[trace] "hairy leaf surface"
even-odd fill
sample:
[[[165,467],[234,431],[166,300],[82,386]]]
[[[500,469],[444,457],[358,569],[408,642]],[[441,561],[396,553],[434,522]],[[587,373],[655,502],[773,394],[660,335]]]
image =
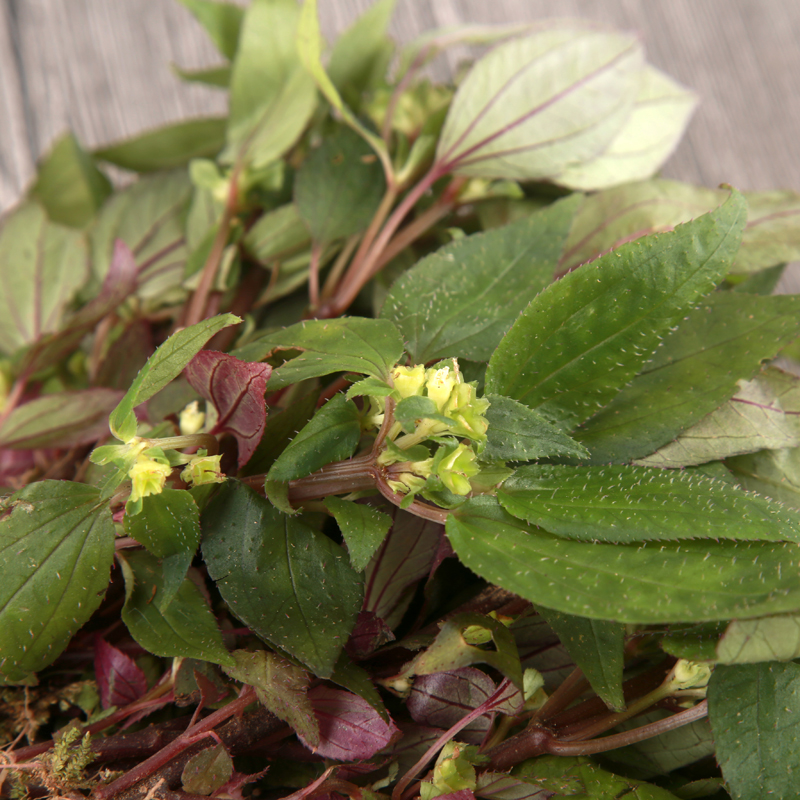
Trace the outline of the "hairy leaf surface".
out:
[[[203,514],[203,555],[210,574],[232,611],[261,637],[302,661],[321,677],[329,677],[356,619],[363,594],[361,577],[349,566],[345,550],[297,519],[280,513],[270,503],[241,484],[231,482],[222,487]]]
[[[335,518],[345,540],[353,567],[359,572],[365,569],[376,550],[384,539],[392,525],[392,518],[377,509],[367,505],[332,496],[325,499],[325,503],[328,509]]]
[[[42,481],[31,484],[6,501],[12,513],[0,518],[0,559],[6,566],[0,588],[0,674],[15,681],[49,664],[60,654],[71,638],[99,606],[107,587],[114,551],[114,528],[107,504],[99,502],[99,490],[91,486],[63,481]]]
[[[481,577],[539,604],[566,613],[591,618],[640,623],[684,622],[756,617],[771,614],[796,612],[800,607],[800,578],[795,565],[800,561],[800,548],[793,544],[699,541],[634,545],[592,543],[563,540],[512,517],[492,498],[482,497],[469,500],[451,514],[447,522],[447,535],[461,561]]]
[[[694,473],[627,466],[583,467],[533,465],[520,468],[498,491],[498,499],[507,512],[565,538],[590,541],[623,542],[704,538],[800,542],[800,514],[729,484]]]
[[[565,424],[575,426],[608,402],[635,375],[669,329],[722,278],[737,250],[746,211],[743,198],[735,192],[720,208],[669,233],[632,242],[557,281],[538,295],[518,318],[489,361],[486,378],[486,391],[507,395],[530,406],[565,419]]]
[[[423,259],[396,281],[384,303],[380,317],[393,321],[407,339],[407,347],[415,364],[448,357],[486,361],[521,311],[551,281],[574,215],[580,203],[580,196],[571,196],[505,227],[456,240]]]

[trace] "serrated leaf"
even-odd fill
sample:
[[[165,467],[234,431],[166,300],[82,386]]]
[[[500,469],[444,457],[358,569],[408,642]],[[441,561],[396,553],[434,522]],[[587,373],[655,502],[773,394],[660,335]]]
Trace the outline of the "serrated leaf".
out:
[[[30,195],[40,201],[52,221],[75,228],[84,228],[113,190],[110,181],[96,166],[91,156],[84,151],[73,134],[69,132],[58,138],[38,167],[37,178],[30,190]]]
[[[219,2],[215,0],[179,0],[196,18],[205,29],[213,42],[222,55],[231,60],[235,57],[244,16],[244,8],[229,2]]]
[[[735,620],[731,622],[716,645],[715,657],[721,664],[744,664],[771,661],[789,661],[800,657],[800,615],[785,615],[766,617],[750,620]]]
[[[400,360],[403,352],[403,341],[400,333],[390,321],[354,317],[325,320],[309,320],[266,335],[235,351],[233,355],[245,361],[261,361],[274,351],[294,349],[303,351],[299,355],[274,370],[270,380],[270,389],[274,390],[311,378],[338,372],[356,372],[387,380],[392,367]]]
[[[596,694],[600,697],[610,710],[618,712],[626,709],[622,686],[624,659],[625,625],[614,621],[597,620],[561,613],[538,605],[537,610],[554,630],[576,664],[583,672]]]
[[[735,192],[720,208],[671,232],[631,243],[567,275],[541,292],[522,313],[490,359],[486,377],[486,391],[510,396],[529,406],[563,418],[566,425],[575,426],[608,402],[640,369],[666,332],[705,294],[723,277],[738,246],[745,215],[744,199]]]
[[[227,132],[227,146],[219,158],[223,163],[244,162],[256,169],[264,166],[283,155],[301,135],[316,108],[317,96],[315,83],[302,66],[295,42],[300,10],[294,0],[254,0],[245,12],[237,51],[233,64],[230,87],[230,113]]]
[[[89,277],[84,239],[79,232],[49,221],[42,207],[35,202],[26,202],[3,219],[0,229],[0,284],[4,288],[0,294],[0,353],[10,356],[25,346],[34,343],[44,335],[59,330],[69,305],[78,291]]]
[[[725,458],[764,449],[778,449],[797,446],[800,442],[800,378],[772,367],[748,380],[739,380],[739,390],[731,398],[672,441],[645,458],[637,459],[635,463],[646,466],[665,467],[682,467]]]
[[[423,259],[396,281],[384,303],[380,317],[393,321],[403,333],[413,361],[420,364],[447,356],[486,361],[521,311],[551,281],[574,215],[580,204],[580,196],[572,196],[505,227],[456,240]]]
[[[296,731],[313,747],[319,743],[319,728],[308,693],[310,679],[308,673],[277,654],[262,650],[251,652],[243,650],[236,650],[231,653],[236,665],[225,667],[225,672],[233,678],[255,688],[258,698],[267,709],[288,724]]]
[[[385,190],[385,180],[382,166],[368,144],[357,134],[348,128],[340,127],[307,156],[297,173],[294,185],[294,200],[298,210],[316,242],[325,243],[357,233],[367,227],[377,210]]]
[[[144,173],[173,169],[187,165],[193,158],[212,158],[222,149],[225,139],[226,117],[210,117],[182,121],[151,130],[112,145],[95,150],[93,154],[96,158],[139,173]]]
[[[569,165],[592,158],[616,136],[630,113],[638,93],[643,60],[641,44],[632,36],[585,27],[567,26],[536,31],[530,35],[501,44],[478,61],[460,84],[450,107],[437,148],[436,161],[444,168],[474,177],[524,179],[541,179],[556,176]]]
[[[290,203],[263,214],[249,230],[241,242],[247,252],[264,265],[275,259],[280,259],[294,254],[310,245],[310,235],[294,203]]]
[[[136,421],[133,409],[149,399],[177,377],[214,334],[228,326],[240,323],[241,319],[231,314],[222,314],[203,321],[175,333],[161,345],[142,368],[128,391],[110,416],[109,423],[112,433],[123,441],[128,441],[136,432]]]
[[[721,767],[728,788],[735,800],[745,800],[767,796],[776,800],[789,800],[797,796],[797,781],[794,773],[800,756],[798,745],[800,730],[800,664],[768,662],[760,664],[716,667],[709,683],[708,692],[709,715],[716,744],[716,758]]]
[[[585,422],[575,434],[576,438],[592,450],[594,463],[621,462],[643,457],[675,438],[683,431],[717,408],[735,393],[738,379],[750,379],[764,360],[772,358],[800,333],[800,298],[793,296],[758,297],[730,292],[721,292],[708,296],[665,341],[639,375],[596,415]]]
[[[99,690],[102,708],[106,709],[113,706],[124,706],[135,701],[145,694],[148,688],[145,674],[130,656],[105,641],[102,637],[98,636],[95,640],[94,649],[94,668]]]
[[[216,495],[203,514],[203,555],[210,574],[232,611],[261,637],[302,661],[321,677],[329,677],[360,609],[363,592],[361,579],[348,564],[344,550],[297,519],[277,512],[267,501],[241,484],[229,482]]]
[[[11,513],[0,518],[0,560],[7,565],[0,589],[0,674],[15,681],[50,664],[66,646],[70,639],[100,605],[107,587],[114,551],[114,528],[107,505],[99,501],[99,492],[95,487],[64,481],[43,481],[30,484],[5,502]]]
[[[485,579],[545,607],[582,617],[648,624],[759,617],[766,614],[791,613],[800,610],[800,581],[795,566],[800,560],[800,549],[794,544],[698,541],[663,543],[654,546],[609,544],[565,541],[509,516],[492,497],[472,498],[451,513],[446,524],[447,535],[461,562]]]
[[[532,465],[518,469],[497,492],[498,499],[506,511],[562,537],[581,540],[627,543],[637,541],[661,541],[697,538],[800,542],[800,514],[724,482],[682,471],[637,468],[632,466],[584,467]]]
[[[383,78],[394,48],[392,42],[387,36],[387,29],[397,0],[378,0],[356,19],[354,23],[337,38],[333,46],[328,66],[328,73],[332,82],[347,103],[357,110],[362,93]]]
[[[789,448],[777,450],[767,450],[726,460],[726,465],[731,471],[737,482],[745,489],[756,492],[796,509],[800,509],[800,448]]]
[[[211,609],[193,581],[188,577],[183,580],[171,603],[161,610],[160,595],[164,589],[161,565],[156,557],[144,550],[128,553],[122,563],[126,595],[122,618],[131,635],[146,650],[160,657],[189,657],[227,666],[233,665],[234,661],[225,647]]]
[[[312,688],[309,693],[319,725],[320,739],[317,747],[311,746],[313,751],[324,758],[350,762],[368,759],[390,744],[400,732],[391,720],[385,721],[366,701],[354,694],[321,684]]]
[[[309,475],[327,464],[345,459],[351,456],[357,445],[361,435],[360,415],[357,406],[339,393],[327,402],[297,434],[273,464],[269,471],[267,480],[285,482]]]
[[[607,145],[595,155],[582,163],[571,165],[553,179],[555,183],[582,191],[595,190],[644,179],[655,173],[677,146],[697,104],[697,95],[650,65],[645,65],[641,72],[641,81],[635,102],[621,129]]]
[[[204,749],[190,758],[184,767],[181,776],[181,784],[184,791],[196,795],[209,795],[214,793],[230,780],[233,773],[233,763],[223,744],[218,744]]]
[[[544,756],[523,762],[513,769],[512,775],[523,780],[529,780],[536,786],[549,793],[552,800],[564,800],[569,797],[575,796],[589,800],[610,800],[614,798],[626,797],[630,800],[678,800],[675,796],[661,787],[631,778],[624,778],[604,769],[587,757]]]
[[[238,445],[238,463],[239,469],[248,462],[259,444],[266,425],[266,414],[265,391],[272,369],[268,364],[242,362],[229,354],[213,351],[201,351],[186,365],[186,377],[191,386],[207,401],[213,405],[217,413],[217,420],[209,432],[213,435],[226,432],[233,435]]]
[[[570,456],[584,459],[590,455],[586,449],[538,412],[512,399],[501,395],[493,394],[487,396],[491,404],[485,414],[488,423],[486,447],[481,456],[485,459],[512,461],[525,461],[554,456]]]
[[[130,186],[113,194],[101,209],[89,231],[93,276],[98,283],[105,278],[112,260],[116,240],[121,239],[133,252],[138,268],[138,296],[154,300],[181,284],[187,252],[184,239],[184,219],[193,186],[185,169],[142,177]]]
[[[16,407],[0,425],[0,447],[33,449],[43,447],[68,447],[92,442],[108,434],[108,415],[121,398],[121,392],[111,389],[93,388],[75,392],[66,392],[44,395]]]
[[[347,546],[353,568],[360,572],[365,569],[371,558],[386,536],[392,525],[392,518],[375,508],[336,497],[327,497],[324,502],[336,520]]]

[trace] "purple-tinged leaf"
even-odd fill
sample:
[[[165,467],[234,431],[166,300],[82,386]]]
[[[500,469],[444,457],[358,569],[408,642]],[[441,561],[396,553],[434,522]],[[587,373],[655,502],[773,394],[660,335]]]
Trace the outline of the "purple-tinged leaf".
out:
[[[387,755],[398,764],[398,771],[401,776],[419,761],[420,757],[444,734],[446,730],[420,725],[415,723],[400,721],[399,726],[401,737],[382,751],[382,755]]]
[[[345,647],[346,652],[355,660],[366,658],[382,645],[396,638],[384,620],[378,617],[372,611],[360,611],[355,626]]]
[[[229,690],[225,680],[211,663],[190,658],[186,658],[181,661],[174,676],[174,702],[179,707],[185,707],[202,703],[206,705],[212,703],[228,694]]]
[[[437,795],[437,800],[475,800],[475,795],[472,790],[467,789],[464,789],[441,795]]]
[[[130,322],[111,344],[97,367],[93,380],[93,384],[126,391],[155,349],[150,325],[146,320],[137,319]]]
[[[124,394],[120,390],[93,388],[75,392],[66,392],[44,395],[16,407],[0,426],[0,447],[19,449],[36,449],[44,447],[69,447],[95,441],[108,433],[108,416]]]
[[[545,690],[550,693],[574,670],[575,665],[568,652],[544,618],[534,613],[516,619],[510,627],[517,646],[523,669],[533,668],[541,673],[545,681]]]
[[[633,37],[593,27],[553,27],[500,45],[478,61],[460,85],[449,110],[438,146],[436,161],[443,170],[476,177],[523,179],[540,179],[555,176],[569,166],[592,158],[617,135],[627,118],[638,93],[643,60],[641,44]]]
[[[249,460],[261,439],[266,423],[266,406],[264,397],[267,383],[272,370],[269,364],[244,362],[230,355],[214,351],[200,351],[187,366],[185,372],[190,385],[206,400],[212,403],[217,413],[217,419],[210,433],[216,434],[227,432],[234,436],[238,444],[238,465],[240,469]]]
[[[490,677],[480,670],[470,667],[419,676],[415,679],[411,692],[406,702],[409,713],[415,722],[448,730],[470,712],[486,701],[496,690],[496,686]],[[459,733],[459,739],[472,744],[481,744],[491,726],[492,713],[477,718]]]
[[[25,369],[37,371],[55,363],[74,350],[83,337],[95,328],[98,322],[132,294],[136,290],[137,272],[135,260],[129,248],[120,240],[115,240],[113,252],[108,271],[97,296],[65,321],[58,331],[42,336],[26,354],[23,364]]]
[[[295,666],[277,654],[262,650],[251,652],[243,650],[236,650],[231,654],[236,663],[236,667],[224,667],[225,672],[235,679],[254,687],[258,698],[266,708],[293,728],[305,743],[313,749],[319,744],[320,734],[313,707],[308,694],[309,676],[305,670]]]
[[[305,744],[321,757],[343,761],[366,760],[390,745],[400,732],[393,722],[385,722],[365,700],[349,692],[323,685],[318,685],[309,691],[308,695],[311,700],[319,724],[320,740],[318,747],[313,747],[301,736]]]
[[[385,620],[390,627],[396,627],[410,602],[409,590],[418,581],[428,575],[439,547],[441,529],[439,524],[424,520],[385,502],[377,506],[393,517],[394,522],[391,530],[373,557],[365,572],[365,596],[363,609]]]
[[[487,772],[478,776],[478,780],[475,792],[476,796],[488,800],[547,800],[555,795],[551,790],[543,789],[530,782],[526,782],[506,773],[492,772]]]
[[[137,665],[131,657],[98,636],[95,640],[94,651],[94,667],[100,693],[101,706],[105,709],[115,706],[121,707],[130,704],[144,695],[148,688],[145,674]]]
[[[182,788],[185,792],[197,795],[210,795],[218,790],[229,781],[233,773],[233,763],[223,744],[218,744],[213,747],[204,749],[189,759],[184,768],[181,777]]]

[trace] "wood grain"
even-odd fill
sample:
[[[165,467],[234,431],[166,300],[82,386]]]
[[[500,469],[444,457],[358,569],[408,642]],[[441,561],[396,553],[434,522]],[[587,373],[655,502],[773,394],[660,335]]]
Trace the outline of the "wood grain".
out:
[[[0,0],[0,112],[4,121],[0,147],[0,208],[8,207],[21,195],[37,160],[60,133],[71,127],[88,147],[110,142],[172,120],[224,111],[223,92],[181,82],[170,70],[170,63],[190,67],[208,66],[219,60],[200,25],[174,0]],[[800,4],[795,0],[562,0],[557,6],[558,15],[586,17],[640,33],[652,62],[698,92],[702,101],[683,143],[663,170],[666,176],[713,186],[725,181],[744,189],[800,188],[800,46]],[[391,31],[403,43],[431,28],[473,22],[531,21],[551,16],[556,7],[551,0],[399,0]],[[330,38],[370,5],[370,0],[320,0],[323,27]],[[441,77],[469,53],[463,49],[451,52],[433,67]]]

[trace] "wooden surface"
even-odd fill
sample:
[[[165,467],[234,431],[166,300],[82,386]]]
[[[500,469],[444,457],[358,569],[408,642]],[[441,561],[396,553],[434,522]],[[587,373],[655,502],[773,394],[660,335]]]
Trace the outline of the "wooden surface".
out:
[[[561,0],[398,0],[391,33],[402,42],[430,29],[467,22],[531,21],[548,16],[583,16],[641,33],[650,61],[697,91],[702,101],[684,141],[664,169],[665,176],[712,186],[724,181],[744,189],[800,188],[800,0]],[[103,144],[171,120],[224,112],[225,101],[223,92],[183,83],[169,70],[172,62],[187,67],[205,66],[220,61],[202,29],[176,0],[0,0],[0,210],[16,202],[32,175],[35,163],[58,134],[71,127],[87,147]],[[330,38],[370,4],[369,0],[320,0],[323,27]],[[467,54],[461,49],[436,63],[442,76]]]

